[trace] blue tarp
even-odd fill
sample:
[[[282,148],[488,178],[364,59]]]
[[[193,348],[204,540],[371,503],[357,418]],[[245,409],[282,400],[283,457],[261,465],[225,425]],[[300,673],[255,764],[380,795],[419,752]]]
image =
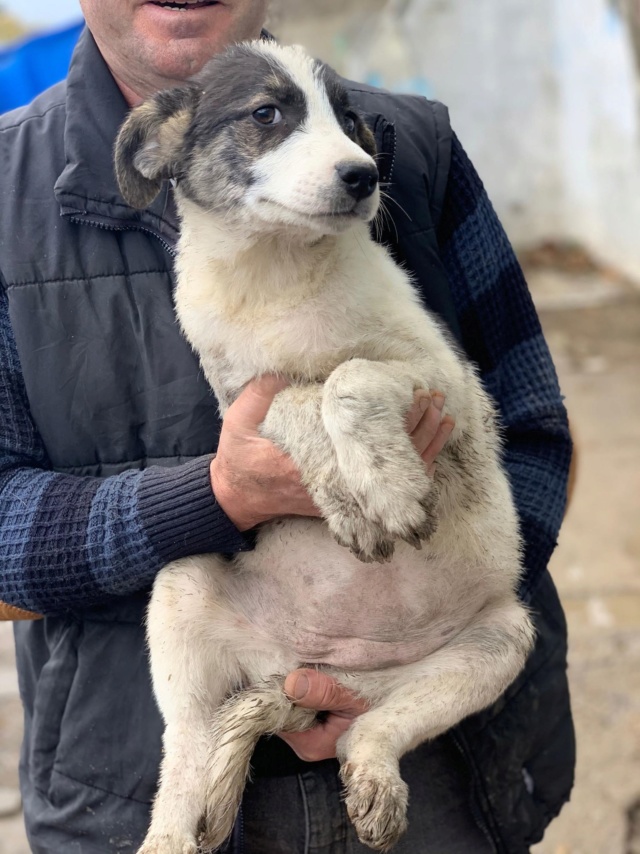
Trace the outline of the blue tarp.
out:
[[[72,52],[85,22],[80,23],[54,31],[38,34],[0,49],[0,113],[27,104],[42,91],[66,77]]]

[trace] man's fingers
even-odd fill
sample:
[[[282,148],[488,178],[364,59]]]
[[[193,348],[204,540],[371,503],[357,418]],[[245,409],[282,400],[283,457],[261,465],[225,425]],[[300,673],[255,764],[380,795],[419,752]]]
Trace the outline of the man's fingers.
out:
[[[361,714],[367,709],[367,704],[353,695],[349,690],[333,679],[325,674],[314,670],[305,669],[295,671],[287,676],[285,681],[284,690],[287,696],[298,705],[306,708],[324,711],[339,711],[354,715]]]
[[[288,386],[289,382],[282,377],[272,374],[266,374],[248,383],[229,410],[227,417],[231,416],[236,427],[250,431],[255,431],[265,418],[276,394]]]
[[[352,723],[353,717],[341,717],[335,714],[331,714],[323,721],[318,723],[313,729],[300,733],[279,733],[279,737],[287,743],[303,761],[315,762],[336,757],[336,742],[348,729]]]
[[[450,416],[445,416],[440,423],[437,429],[435,436],[421,456],[426,465],[431,469],[450,436],[455,426],[455,420]]]
[[[444,397],[441,393],[435,392],[432,396],[430,404],[417,425],[411,434],[411,439],[419,454],[422,455],[427,449],[436,436],[442,417],[442,411],[444,404]]]
[[[409,434],[412,434],[419,424],[425,413],[428,409],[431,402],[431,396],[425,389],[419,389],[414,394],[414,401],[406,416],[406,429]]]
[[[367,711],[368,707],[365,702],[357,698],[343,686],[327,675],[317,671],[308,669],[302,669],[289,674],[285,682],[285,693],[298,705],[330,713],[322,717],[312,729],[302,733],[279,733],[280,736],[296,753],[302,760],[313,762],[336,757],[336,743],[347,730],[355,717]]]

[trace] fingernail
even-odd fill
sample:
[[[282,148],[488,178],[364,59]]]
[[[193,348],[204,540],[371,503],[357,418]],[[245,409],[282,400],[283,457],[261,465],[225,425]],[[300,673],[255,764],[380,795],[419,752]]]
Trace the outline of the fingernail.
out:
[[[431,403],[431,397],[426,395],[420,397],[418,403],[421,412],[426,412],[429,407]]]
[[[301,700],[307,695],[309,688],[309,681],[306,675],[302,674],[297,678],[295,684],[293,694],[293,699],[297,700]]]
[[[432,399],[435,407],[440,411],[442,411],[444,407],[445,399],[444,395],[440,394],[441,393],[437,393],[432,396]]]

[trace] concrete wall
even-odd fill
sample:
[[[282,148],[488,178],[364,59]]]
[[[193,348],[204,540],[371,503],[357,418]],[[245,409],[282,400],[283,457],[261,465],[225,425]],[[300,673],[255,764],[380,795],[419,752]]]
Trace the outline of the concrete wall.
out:
[[[574,240],[584,243],[596,256],[640,280],[640,132],[634,59],[626,23],[609,0],[368,0],[350,0],[291,4],[283,10],[283,37],[302,41],[350,76],[400,90],[419,92],[443,100],[451,109],[454,125],[482,176],[512,239],[520,246],[534,245],[544,239]]]

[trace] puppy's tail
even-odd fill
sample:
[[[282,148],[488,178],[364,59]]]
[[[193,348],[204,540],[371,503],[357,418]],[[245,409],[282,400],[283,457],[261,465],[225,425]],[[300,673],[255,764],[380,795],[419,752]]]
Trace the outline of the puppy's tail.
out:
[[[215,850],[224,843],[231,833],[241,801],[245,785],[250,769],[250,761],[257,742],[261,736],[285,731],[300,732],[312,727],[316,719],[315,712],[294,706],[284,694],[282,678],[273,678],[260,685],[234,694],[215,712],[212,722],[212,748],[207,771],[208,785],[206,803],[205,828],[201,844],[205,850]]]

